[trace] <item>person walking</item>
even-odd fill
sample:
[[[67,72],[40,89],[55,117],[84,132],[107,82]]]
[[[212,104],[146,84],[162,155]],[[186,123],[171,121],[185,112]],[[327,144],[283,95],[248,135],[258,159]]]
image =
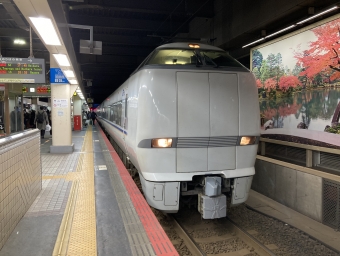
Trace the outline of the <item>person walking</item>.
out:
[[[95,122],[97,114],[92,110],[91,114],[92,124],[93,125],[95,125]]]
[[[48,123],[49,125],[47,113],[44,111],[44,107],[42,106],[41,105],[40,110],[38,110],[35,116],[34,124],[36,124],[36,127],[40,130],[41,138],[42,139],[44,139],[45,132],[46,126]]]
[[[83,113],[82,119],[83,123],[82,121],[83,127],[86,127],[87,125],[86,120],[87,122],[88,117],[86,112],[84,110]]]

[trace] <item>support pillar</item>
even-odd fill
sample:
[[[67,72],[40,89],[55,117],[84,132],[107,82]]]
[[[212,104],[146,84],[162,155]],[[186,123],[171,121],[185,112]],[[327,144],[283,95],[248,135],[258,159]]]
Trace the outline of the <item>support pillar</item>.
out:
[[[71,113],[71,98],[74,91],[74,87],[69,84],[59,84],[51,83],[51,102],[52,124],[52,144],[50,147],[50,153],[72,153],[74,150],[74,143],[72,143]],[[50,58],[51,68],[58,67],[53,55],[51,53]]]
[[[82,101],[78,95],[74,95],[76,96],[73,96],[73,105],[74,123],[74,130],[82,130]]]

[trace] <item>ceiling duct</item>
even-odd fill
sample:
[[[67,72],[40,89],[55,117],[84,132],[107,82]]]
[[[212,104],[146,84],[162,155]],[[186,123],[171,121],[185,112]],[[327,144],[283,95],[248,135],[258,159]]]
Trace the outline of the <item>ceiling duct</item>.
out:
[[[1,0],[3,6],[11,17],[15,22],[18,27],[27,31],[29,31],[29,27],[25,21],[22,17],[21,13],[18,10],[16,6],[12,1],[13,0]]]

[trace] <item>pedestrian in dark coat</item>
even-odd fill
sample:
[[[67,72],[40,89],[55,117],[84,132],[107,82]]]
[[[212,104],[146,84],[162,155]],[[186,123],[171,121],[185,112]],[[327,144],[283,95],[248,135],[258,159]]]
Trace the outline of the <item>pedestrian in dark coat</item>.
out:
[[[94,126],[96,118],[97,114],[93,111],[92,110],[91,114],[92,123]]]
[[[46,126],[48,123],[49,125],[47,113],[44,111],[44,107],[42,106],[41,105],[40,110],[38,110],[35,116],[34,124],[36,124],[36,127],[40,130],[41,136],[41,138],[44,139],[45,132]],[[42,119],[41,121],[39,120],[42,115]]]

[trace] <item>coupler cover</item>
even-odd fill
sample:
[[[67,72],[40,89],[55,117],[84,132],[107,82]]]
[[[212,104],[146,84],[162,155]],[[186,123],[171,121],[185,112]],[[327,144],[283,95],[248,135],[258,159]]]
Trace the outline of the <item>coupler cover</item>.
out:
[[[220,196],[212,197],[206,196],[200,193],[198,196],[198,210],[201,214],[204,220],[205,219],[210,219],[221,218],[226,217],[227,209],[226,201],[226,197],[224,194],[218,195]]]

